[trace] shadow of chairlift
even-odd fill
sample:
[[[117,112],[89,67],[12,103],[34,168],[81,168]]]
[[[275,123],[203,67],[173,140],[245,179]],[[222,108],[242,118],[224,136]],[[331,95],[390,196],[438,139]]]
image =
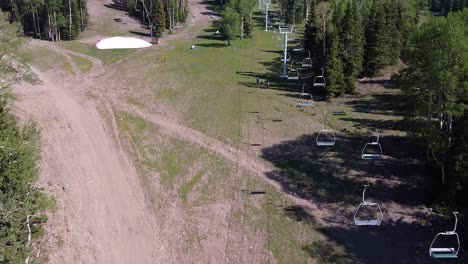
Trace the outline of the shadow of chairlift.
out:
[[[337,116],[344,116],[346,115],[346,111],[344,109],[342,105],[342,103],[339,103],[337,107],[333,110],[331,111],[332,115]]]

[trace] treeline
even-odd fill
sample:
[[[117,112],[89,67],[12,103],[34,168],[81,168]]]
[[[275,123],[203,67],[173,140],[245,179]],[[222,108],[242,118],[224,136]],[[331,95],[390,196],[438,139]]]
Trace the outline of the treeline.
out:
[[[153,27],[153,31],[155,35],[160,37],[166,30],[173,31],[179,22],[185,22],[187,17],[187,0],[127,0],[126,3],[127,8],[130,14],[138,18],[142,21]]]
[[[450,12],[462,11],[463,9],[468,7],[468,1],[466,0],[429,0],[428,5],[430,10],[434,12],[441,12],[446,15]],[[422,1],[427,2],[426,0]]]
[[[304,48],[312,53],[314,64],[323,66],[327,80],[327,94],[332,97],[354,92],[354,84],[359,76],[374,76],[383,68],[397,63],[402,52],[408,45],[408,38],[417,26],[419,19],[419,13],[428,6],[422,1],[418,0],[343,0],[339,1],[309,1],[309,13],[304,32]]]
[[[31,76],[28,69],[17,54],[18,50],[24,40],[18,37],[21,30],[20,23],[9,23],[10,16],[0,10],[0,263],[28,263],[33,241],[44,233],[41,226],[48,219],[41,212],[52,205],[52,200],[44,195],[39,189],[35,188],[34,184],[38,174],[39,146],[39,134],[34,124],[28,124],[22,127],[18,125],[16,119],[10,112],[10,97],[7,89],[9,84],[18,80],[30,80]]]
[[[42,39],[46,39],[54,41],[69,40],[77,38],[80,33],[84,30],[88,22],[87,0],[11,0],[0,2],[0,6],[1,10],[11,13],[10,22],[18,22],[22,24],[24,34],[31,35],[36,38]]]
[[[253,28],[253,20],[252,16],[255,8],[258,8],[258,0],[221,0],[220,3],[224,5],[224,9],[223,16],[221,22],[221,32],[227,41],[229,46],[231,40],[240,35],[241,39],[245,37],[251,37],[252,32]]]
[[[412,108],[409,112],[413,123],[419,124],[410,133],[414,139],[427,149],[428,168],[425,177],[427,185],[428,196],[432,198],[432,202],[449,208],[464,211],[466,216],[468,212],[468,8],[461,12],[450,12],[447,17],[432,17],[410,36],[410,48],[402,54],[402,59],[406,66],[402,71],[393,78],[402,89],[409,104]]]

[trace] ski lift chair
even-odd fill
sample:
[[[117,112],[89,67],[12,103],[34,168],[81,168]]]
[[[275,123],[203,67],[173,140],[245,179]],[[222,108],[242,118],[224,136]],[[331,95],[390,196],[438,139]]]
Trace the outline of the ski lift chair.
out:
[[[361,153],[361,158],[367,160],[371,160],[380,159],[382,155],[382,150],[381,146],[379,142],[380,135],[378,130],[376,129],[377,134],[376,139],[376,141],[372,142],[366,143]],[[376,150],[375,152],[371,152],[372,149]]]
[[[298,106],[300,107],[311,106],[313,105],[313,99],[311,94],[307,93],[301,93],[299,97],[299,99],[297,105]]]
[[[458,212],[453,212],[455,219],[454,229],[451,231],[447,231],[438,233],[435,237],[430,246],[429,250],[429,254],[432,258],[439,259],[451,259],[456,258],[458,257],[458,253],[460,249],[460,243],[459,236],[456,231],[457,227],[458,220],[457,217]],[[453,237],[458,245],[454,245],[454,247],[442,247],[434,246],[438,244],[434,242],[438,241],[437,240],[442,238],[443,237]]]
[[[310,58],[304,58],[302,62],[302,67],[307,68],[311,68],[312,66],[312,59]]]
[[[295,52],[299,52],[303,51],[302,45],[300,41],[298,41],[297,46],[298,47],[293,48],[294,53]]]
[[[316,138],[316,142],[317,146],[334,146],[336,142],[336,139],[334,131],[330,129],[324,129],[323,123],[322,121],[321,129],[318,134]]]
[[[288,73],[287,78],[289,80],[299,80],[300,76],[298,70],[294,69],[291,68]]]
[[[286,53],[286,62],[289,62],[291,58],[290,54],[288,53]],[[281,58],[281,62],[284,62],[285,60],[284,56],[284,52],[283,51]]]
[[[311,68],[312,66],[312,61],[310,53],[310,51],[308,51],[309,56],[308,57],[303,59],[302,63],[302,67],[306,67]]]
[[[297,106],[302,107],[308,106],[312,106],[313,102],[313,98],[311,94],[305,92],[305,84],[303,84],[302,87],[302,91],[299,97],[298,101]]]
[[[365,200],[365,194],[366,190],[369,185],[364,185],[364,188],[362,196],[362,201],[359,205],[354,214],[354,224],[358,226],[379,226],[382,222],[383,218],[383,214],[380,205],[377,203],[369,202]],[[368,216],[367,219],[363,219],[366,217],[359,217],[359,213],[367,209],[372,210],[376,212],[376,216]]]
[[[342,105],[342,103],[338,103],[340,104],[333,110],[332,111],[332,115],[338,116],[342,116],[346,115],[346,111],[344,109]]]
[[[326,81],[324,75],[323,77],[324,72],[322,67],[322,74],[318,76],[315,77],[313,82],[313,86],[316,87],[322,87],[322,88],[326,86]]]
[[[339,108],[337,109],[332,111],[332,114],[336,116],[341,116],[346,115],[346,113],[343,109]]]

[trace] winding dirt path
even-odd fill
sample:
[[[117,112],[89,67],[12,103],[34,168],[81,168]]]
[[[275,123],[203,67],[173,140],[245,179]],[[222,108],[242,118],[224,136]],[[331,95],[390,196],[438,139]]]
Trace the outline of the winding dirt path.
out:
[[[144,195],[139,185],[137,174],[122,152],[115,144],[105,127],[95,103],[79,93],[80,84],[78,79],[66,77],[56,78],[62,74],[55,72],[43,73],[36,71],[43,83],[40,87],[23,84],[15,87],[14,91],[18,98],[16,106],[38,123],[42,130],[43,142],[43,160],[39,185],[46,186],[47,190],[58,198],[58,209],[48,224],[53,233],[47,243],[54,243],[55,238],[62,240],[59,250],[50,254],[50,263],[156,263],[161,255],[161,246],[158,240],[158,233],[152,213],[145,207]]]

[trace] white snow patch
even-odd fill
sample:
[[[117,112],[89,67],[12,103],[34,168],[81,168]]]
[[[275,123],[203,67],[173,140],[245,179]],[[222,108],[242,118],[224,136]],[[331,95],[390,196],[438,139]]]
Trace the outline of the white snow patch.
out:
[[[109,38],[103,39],[96,44],[97,49],[123,49],[144,48],[149,47],[152,45],[150,43],[141,39],[128,37],[113,37]]]

